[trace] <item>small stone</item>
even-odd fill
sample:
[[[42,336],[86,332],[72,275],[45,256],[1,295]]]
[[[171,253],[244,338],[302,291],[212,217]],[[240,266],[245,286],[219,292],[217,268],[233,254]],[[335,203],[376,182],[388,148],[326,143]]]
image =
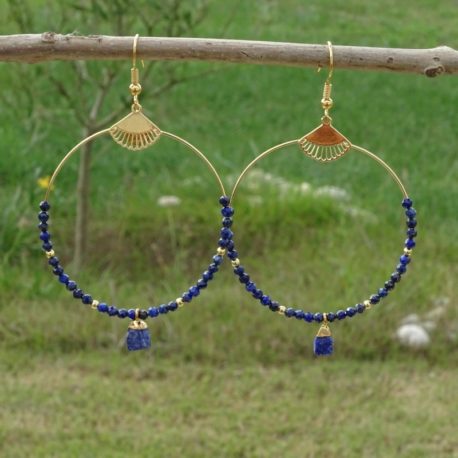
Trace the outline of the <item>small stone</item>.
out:
[[[145,349],[150,348],[151,342],[150,335],[148,329],[128,329],[127,339],[126,337],[127,348],[129,351],[133,351]]]
[[[314,340],[314,354],[317,356],[327,356],[332,354],[333,352],[333,338],[330,336],[316,336]]]

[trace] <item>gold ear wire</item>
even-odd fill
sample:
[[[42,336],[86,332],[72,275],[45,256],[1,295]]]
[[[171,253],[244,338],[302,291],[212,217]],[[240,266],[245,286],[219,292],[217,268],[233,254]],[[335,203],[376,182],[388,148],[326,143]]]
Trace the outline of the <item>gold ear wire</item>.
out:
[[[328,75],[324,84],[323,95],[321,101],[322,107],[324,111],[323,122],[330,125],[331,119],[329,115],[329,111],[333,105],[333,101],[331,98],[331,93],[332,87],[331,80],[333,75],[334,65],[334,61],[332,44],[329,40],[327,43],[329,55],[329,70]]]

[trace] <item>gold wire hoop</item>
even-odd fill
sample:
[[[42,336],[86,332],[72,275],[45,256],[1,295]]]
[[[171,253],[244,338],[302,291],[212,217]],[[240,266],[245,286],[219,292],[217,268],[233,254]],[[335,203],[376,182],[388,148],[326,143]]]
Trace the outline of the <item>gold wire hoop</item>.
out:
[[[236,192],[240,184],[244,177],[252,167],[262,159],[267,156],[285,147],[295,144],[301,145],[300,144],[301,139],[296,139],[281,143],[272,147],[258,155],[258,156],[247,165],[238,178],[233,188],[231,195],[231,202],[233,202],[235,198]],[[359,146],[351,144],[350,149],[363,153],[381,165],[389,174],[399,187],[404,197],[407,198],[408,196],[407,192],[402,182],[399,177],[389,165],[376,155],[368,150]]]
[[[80,147],[96,138],[108,133],[111,133],[112,127],[105,129],[97,132],[84,139],[72,148],[64,157],[60,162],[54,171],[49,181],[45,195],[45,199],[47,201],[53,185],[58,175],[69,158],[78,151]],[[174,134],[162,130],[159,135],[168,137],[184,145],[205,163],[216,179],[223,195],[226,195],[225,189],[221,179],[214,166],[202,152],[188,141]]]

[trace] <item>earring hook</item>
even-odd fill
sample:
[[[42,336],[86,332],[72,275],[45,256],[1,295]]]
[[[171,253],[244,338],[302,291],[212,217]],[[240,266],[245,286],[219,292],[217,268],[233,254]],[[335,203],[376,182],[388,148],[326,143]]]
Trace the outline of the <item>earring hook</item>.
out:
[[[333,73],[334,67],[334,63],[333,50],[331,41],[327,41],[327,45],[329,54],[329,71],[328,76],[326,81],[329,83],[330,83]]]
[[[132,52],[132,58],[131,79],[131,83],[129,87],[131,94],[133,98],[132,111],[137,112],[141,111],[141,106],[138,100],[138,97],[142,89],[139,80],[139,73],[138,69],[136,65],[137,55],[137,46],[138,42],[139,34],[136,34],[134,38]]]
[[[331,118],[329,115],[329,111],[333,105],[333,101],[331,97],[331,92],[332,88],[331,79],[333,74],[334,68],[334,60],[332,44],[330,41],[327,41],[327,45],[329,54],[329,68],[328,75],[325,81],[323,90],[323,94],[321,102],[322,107],[324,111],[324,115],[322,118],[323,123],[327,124],[331,124]]]
[[[136,67],[137,53],[137,46],[139,35],[140,34],[136,34],[134,38],[133,44],[132,57],[132,67],[134,68]]]

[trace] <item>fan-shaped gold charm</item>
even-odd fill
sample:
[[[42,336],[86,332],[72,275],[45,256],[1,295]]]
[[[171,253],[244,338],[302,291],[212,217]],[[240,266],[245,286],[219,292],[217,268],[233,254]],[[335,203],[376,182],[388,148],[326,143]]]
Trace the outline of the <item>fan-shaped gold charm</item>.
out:
[[[341,157],[350,149],[351,145],[350,141],[328,123],[324,123],[300,139],[299,144],[306,155],[320,162],[327,162],[335,160]]]
[[[159,128],[140,111],[136,112],[132,112],[115,124],[110,129],[110,134],[115,141],[122,146],[130,150],[141,150],[146,148],[153,144],[160,136],[161,132]]]

